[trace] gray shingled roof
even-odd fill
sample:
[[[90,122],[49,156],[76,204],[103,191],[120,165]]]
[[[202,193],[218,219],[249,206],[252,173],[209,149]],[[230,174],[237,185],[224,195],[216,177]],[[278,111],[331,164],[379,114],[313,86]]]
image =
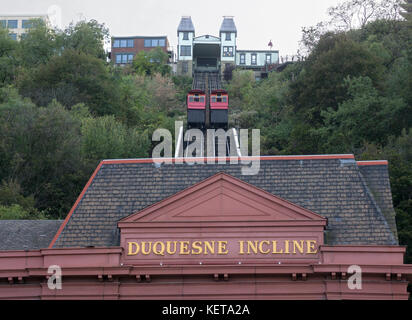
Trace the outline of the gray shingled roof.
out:
[[[29,250],[47,248],[58,229],[63,221],[61,220],[0,220],[0,250]]]
[[[395,211],[393,205],[389,176],[388,169],[387,165],[369,165],[365,166],[358,166],[372,195],[382,213],[385,217],[390,227],[396,238],[397,238],[397,231],[395,215]]]
[[[220,33],[225,32],[232,32],[237,33],[237,30],[234,22],[233,17],[224,17],[224,19],[220,28]]]
[[[259,174],[252,176],[242,176],[241,165],[207,164],[202,165],[174,164],[163,164],[160,168],[151,163],[137,163],[103,164],[56,242],[54,247],[89,246],[112,246],[119,245],[119,231],[116,223],[121,219],[199,182],[219,172],[224,172],[328,218],[328,223],[325,240],[329,244],[369,244],[382,245],[397,244],[397,239],[389,227],[395,222],[390,215],[385,218],[385,209],[378,208],[381,203],[390,206],[387,199],[383,202],[373,197],[374,189],[368,187],[368,178],[375,175],[367,174],[365,177],[355,161],[351,159],[335,159],[273,160],[261,160]],[[386,174],[379,178],[386,181],[376,190],[376,194],[390,195],[389,182]]]
[[[190,16],[188,17],[182,17],[179,25],[177,30],[178,34],[180,32],[195,32],[195,29]]]

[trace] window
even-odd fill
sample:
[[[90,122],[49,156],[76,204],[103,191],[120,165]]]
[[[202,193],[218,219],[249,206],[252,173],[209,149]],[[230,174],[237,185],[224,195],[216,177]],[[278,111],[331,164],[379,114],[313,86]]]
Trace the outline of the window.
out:
[[[180,46],[181,50],[180,52],[180,56],[191,56],[191,46]]]
[[[8,20],[8,28],[9,28],[13,29],[18,28],[18,20]]]
[[[272,58],[271,54],[266,54],[266,64],[271,64],[271,56]]]
[[[12,40],[17,40],[17,34],[13,33],[10,33],[9,35]]]
[[[134,46],[134,39],[115,39],[113,42],[113,47],[116,48],[133,48]]]
[[[184,32],[183,35],[183,40],[189,40],[189,33],[188,32]]]
[[[232,46],[226,47],[227,46],[223,47],[223,56],[226,57],[233,57],[233,48]]]
[[[257,63],[257,55],[256,54],[252,54],[251,57],[251,65],[256,65]]]
[[[4,28],[6,28],[7,24],[5,23],[8,21],[4,20],[0,20],[0,26]]]
[[[188,73],[188,62],[186,61],[185,60],[182,64],[182,73],[184,74]]]
[[[226,35],[225,39],[226,41],[230,41],[231,39],[231,33],[227,32]]]
[[[26,38],[27,34],[28,33],[23,33],[20,35],[20,39],[23,40]]]
[[[29,20],[22,20],[22,28],[26,29],[28,28],[32,28],[32,22]]]
[[[166,43],[166,39],[145,39],[144,42],[144,47],[156,47],[160,46],[161,47],[165,47]]]
[[[243,53],[241,54],[240,55],[240,64],[245,64],[245,54]]]
[[[130,53],[126,53],[122,54],[116,54],[116,64],[122,64],[131,63],[133,61],[134,55]]]
[[[157,47],[158,45],[158,39],[152,39],[152,47]]]

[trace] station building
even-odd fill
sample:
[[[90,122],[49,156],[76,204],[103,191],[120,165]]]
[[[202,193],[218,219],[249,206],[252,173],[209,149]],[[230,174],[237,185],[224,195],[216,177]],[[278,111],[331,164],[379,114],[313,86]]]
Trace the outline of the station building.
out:
[[[237,47],[237,29],[233,17],[229,16],[225,16],[219,30],[219,36],[207,35],[196,36],[194,26],[190,16],[182,17],[177,30],[178,41],[177,54],[177,74],[192,76],[194,72],[219,72],[223,74],[227,69],[239,68],[248,69],[254,71],[256,78],[261,78],[267,71],[266,66],[279,63],[279,50],[239,50]]]
[[[182,158],[156,159],[103,160],[95,170],[64,221],[6,221],[0,223],[0,298],[5,299],[328,299],[408,299],[407,285],[412,280],[412,265],[403,264],[405,247],[399,245],[386,161],[356,161],[352,154],[336,155],[288,156],[263,156],[252,159],[260,161],[260,168],[256,175],[244,175],[242,169],[247,162],[238,163],[211,161],[203,163],[184,162]],[[49,288],[50,266],[60,266],[62,278],[62,289]],[[354,270],[360,271],[361,281],[354,287],[349,286]],[[252,158],[237,159],[248,162]]]

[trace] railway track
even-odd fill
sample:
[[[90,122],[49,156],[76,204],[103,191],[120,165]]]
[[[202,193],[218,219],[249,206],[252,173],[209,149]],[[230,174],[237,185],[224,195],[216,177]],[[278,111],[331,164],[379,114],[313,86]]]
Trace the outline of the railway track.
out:
[[[233,141],[237,141],[238,137],[235,129],[232,129],[229,133],[228,137],[218,139],[215,130],[211,130],[208,134],[206,129],[210,127],[209,118],[210,109],[209,107],[210,95],[212,91],[222,89],[221,78],[219,72],[195,72],[193,76],[192,90],[202,90],[206,95],[206,119],[205,128],[201,129],[203,136],[200,142],[201,153],[196,156],[201,157],[217,157],[240,156],[240,150],[236,144],[233,144]],[[192,157],[195,155],[191,154],[194,150],[191,148],[187,148],[192,141],[185,141],[185,134],[182,134],[179,138],[180,147],[184,157]],[[230,140],[233,140],[231,144]]]

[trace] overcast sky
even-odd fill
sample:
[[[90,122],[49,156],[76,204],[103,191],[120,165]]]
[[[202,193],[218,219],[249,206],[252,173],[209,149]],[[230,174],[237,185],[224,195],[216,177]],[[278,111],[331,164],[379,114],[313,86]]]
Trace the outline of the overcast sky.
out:
[[[237,45],[238,49],[267,49],[268,41],[272,40],[275,49],[279,50],[281,56],[296,53],[301,35],[301,27],[314,25],[327,18],[327,9],[343,0],[232,0],[144,0],[16,0],[10,1],[0,0],[0,14],[36,14],[47,13],[50,7],[54,5],[61,9],[62,25],[66,26],[72,21],[76,22],[81,19],[95,19],[106,24],[112,36],[127,36],[138,35],[147,36],[167,35],[170,43],[175,50],[177,41],[176,30],[182,15],[191,15],[195,28],[196,36],[206,34],[217,35],[224,15],[234,16],[235,22],[238,32],[238,38]]]

